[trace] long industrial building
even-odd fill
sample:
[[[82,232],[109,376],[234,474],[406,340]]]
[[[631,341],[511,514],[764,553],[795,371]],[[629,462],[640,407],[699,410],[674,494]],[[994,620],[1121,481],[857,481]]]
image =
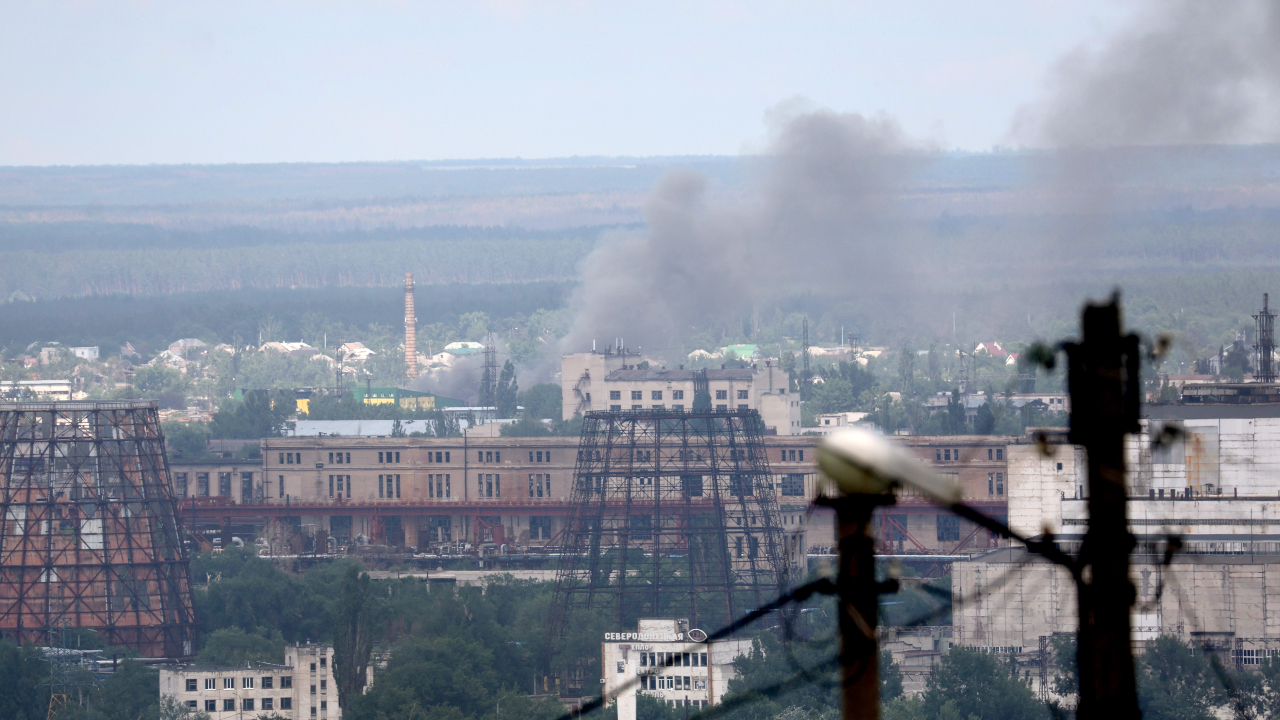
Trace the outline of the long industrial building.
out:
[[[293,525],[298,534],[313,539],[318,532],[340,544],[357,541],[417,548],[422,552],[480,546],[538,548],[556,539],[571,511],[569,488],[577,460],[578,437],[472,438],[314,436],[263,439],[261,460],[173,464],[174,493],[188,522],[201,529],[250,525],[259,528],[273,518]],[[1034,447],[1027,438],[1004,436],[916,436],[893,438],[940,471],[954,476],[963,485],[967,501],[992,515],[1007,515],[1009,448]],[[770,470],[775,477],[780,511],[787,533],[803,533],[802,546],[817,553],[832,553],[835,543],[833,516],[827,510],[810,506],[823,489],[813,453],[819,436],[764,435]],[[918,496],[906,495],[879,517],[882,552],[913,554],[950,554],[989,549],[1008,543]]]

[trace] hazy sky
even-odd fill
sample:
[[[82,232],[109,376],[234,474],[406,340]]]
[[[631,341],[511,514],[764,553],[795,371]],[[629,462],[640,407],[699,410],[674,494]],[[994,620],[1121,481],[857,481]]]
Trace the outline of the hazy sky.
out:
[[[1114,0],[755,2],[377,2],[9,2],[0,5],[0,165],[336,161],[600,155],[731,154],[763,148],[766,111],[797,97],[837,111],[892,114],[912,136],[931,138],[942,147],[981,150],[1007,142],[1016,108],[1040,96],[1053,61],[1072,49],[1104,38],[1133,13],[1131,4]]]

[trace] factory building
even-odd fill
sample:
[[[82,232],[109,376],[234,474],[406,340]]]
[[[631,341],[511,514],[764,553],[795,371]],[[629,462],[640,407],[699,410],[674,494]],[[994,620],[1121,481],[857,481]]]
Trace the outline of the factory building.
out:
[[[592,411],[652,409],[691,410],[698,384],[705,383],[713,410],[755,410],[760,413],[768,432],[779,435],[798,435],[802,433],[800,395],[789,392],[790,378],[787,372],[767,362],[744,368],[712,369],[699,371],[648,367],[638,356],[623,349],[616,352],[611,349],[605,352],[574,353],[562,356],[563,420]]]
[[[312,537],[320,531],[340,545],[359,542],[418,548],[422,552],[451,552],[466,548],[537,548],[551,543],[560,534],[571,511],[569,486],[577,463],[578,437],[369,437],[342,435],[267,438],[261,441],[262,459],[173,464],[174,492],[187,519],[202,530],[263,525],[272,519],[291,524],[300,535]],[[1010,449],[1035,449],[1029,438],[1006,436],[897,436],[892,440],[908,448],[915,456],[960,482],[967,502],[996,517],[1008,515]],[[829,509],[812,507],[810,502],[824,491],[813,453],[820,436],[763,436],[785,532],[795,535],[800,548],[821,554],[835,552],[834,517]],[[877,515],[878,552],[910,555],[973,552],[1007,545],[1008,541],[938,508],[923,497],[905,494]]]
[[[207,713],[212,720],[239,720],[246,718],[277,716],[292,719],[340,720],[342,714],[333,672],[333,647],[324,645],[302,644],[286,647],[284,665],[255,662],[233,667],[172,666],[160,668],[160,695],[172,697],[194,713]],[[367,671],[366,689],[373,682],[371,666]]]
[[[1132,558],[1137,598],[1133,613],[1135,647],[1164,633],[1221,651],[1240,668],[1280,652],[1280,618],[1267,610],[1280,604],[1280,440],[1280,404],[1195,404],[1145,407],[1140,431],[1127,442],[1130,530],[1139,542]],[[955,605],[953,640],[956,644],[1033,656],[1047,637],[1076,630],[1075,587],[1066,571],[1019,548],[1006,548],[953,564],[953,590]],[[1010,526],[1030,536],[1052,531],[1063,550],[1077,551],[1088,525],[1084,451],[1059,439],[1042,453],[1033,445],[1007,446]],[[1178,535],[1183,546],[1167,563],[1163,556],[1167,537]]]

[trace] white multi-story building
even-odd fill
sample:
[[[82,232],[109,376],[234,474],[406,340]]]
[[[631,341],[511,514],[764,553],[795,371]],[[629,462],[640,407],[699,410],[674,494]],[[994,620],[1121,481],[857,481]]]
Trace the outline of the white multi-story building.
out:
[[[802,434],[800,396],[789,391],[790,382],[789,373],[765,361],[746,368],[711,369],[703,371],[646,367],[635,353],[609,351],[562,355],[562,380],[563,420],[591,411],[658,409],[691,410],[697,385],[704,373],[713,410],[757,410],[766,427],[780,435]]]
[[[604,697],[617,702],[619,720],[636,720],[636,694],[641,693],[656,697],[674,707],[701,709],[718,703],[727,691],[729,681],[737,675],[732,661],[751,650],[751,640],[727,639],[706,643],[706,633],[690,627],[687,620],[665,619],[639,619],[636,632],[607,633],[602,648]]]
[[[284,664],[249,663],[242,667],[211,667],[181,666],[162,668],[160,672],[160,694],[174,697],[183,705],[193,710],[207,712],[213,720],[240,720],[274,714],[296,720],[340,720],[341,712],[332,667],[333,647],[316,644],[304,644],[286,647]]]

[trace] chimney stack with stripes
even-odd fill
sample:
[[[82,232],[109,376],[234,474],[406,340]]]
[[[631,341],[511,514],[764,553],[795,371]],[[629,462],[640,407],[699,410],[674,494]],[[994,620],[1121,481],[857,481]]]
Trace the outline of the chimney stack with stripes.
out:
[[[408,377],[415,378],[418,374],[416,342],[416,319],[414,299],[414,283],[412,273],[406,273],[405,280],[405,356]]]

